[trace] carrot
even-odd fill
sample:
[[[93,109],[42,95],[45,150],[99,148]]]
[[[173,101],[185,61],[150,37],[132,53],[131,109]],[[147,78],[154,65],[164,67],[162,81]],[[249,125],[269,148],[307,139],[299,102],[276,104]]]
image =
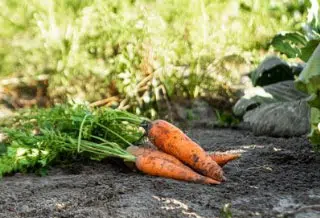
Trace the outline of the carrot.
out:
[[[196,173],[192,169],[185,165],[175,157],[158,150],[152,148],[148,148],[135,146],[128,146],[127,151],[137,157],[143,156],[147,156],[148,159],[154,159],[149,161],[155,161],[154,158],[155,159],[161,162],[165,162],[163,164],[159,166],[162,169],[158,170],[158,174],[154,172],[152,173],[148,172],[146,168],[145,168],[144,172],[150,175],[153,175],[165,177],[181,180],[190,181],[201,183],[214,184],[220,184],[220,182],[214,180]],[[164,171],[165,170],[170,170],[168,169],[172,168],[176,169],[176,172],[184,171],[183,175],[179,175],[170,174],[170,171],[168,177],[168,172]],[[192,180],[189,179],[190,175],[194,175]],[[186,177],[186,174],[189,175],[189,177]],[[140,166],[140,170],[143,171],[141,167]],[[139,169],[137,165],[136,161],[136,165],[138,169]]]
[[[215,152],[208,155],[213,159],[211,160],[213,160],[220,166],[222,167],[230,161],[237,159],[242,155],[240,153],[236,153],[220,152]]]
[[[130,153],[137,157],[141,155],[148,154],[151,156],[156,157],[166,160],[173,163],[177,165],[184,166],[186,166],[179,160],[173,156],[158,150],[151,148],[142,147],[134,146],[129,146],[126,150]]]
[[[147,152],[137,156],[135,163],[137,168],[141,171],[149,175],[169,178],[179,180],[192,182],[206,184],[220,184],[220,182],[207,177],[201,175],[195,172],[187,166],[181,166],[162,158],[157,152],[156,156],[153,152]]]
[[[223,172],[221,168],[198,144],[193,141],[178,128],[171,124],[163,120],[157,120],[150,123],[145,127],[147,135],[150,141],[157,147],[161,150],[177,158],[198,172],[213,179],[220,181],[224,180]]]
[[[219,152],[212,152],[214,153],[209,153],[209,155],[213,161],[214,160],[219,166],[223,166],[229,162],[233,160],[237,159],[242,155],[239,153]],[[146,153],[154,152],[155,154],[161,151],[156,150],[152,148],[143,147],[133,146],[134,145],[130,146],[126,149],[127,151],[135,156],[138,156],[143,154]],[[179,165],[184,165],[183,163],[176,158],[171,155],[161,152],[162,153],[162,158],[172,162]]]

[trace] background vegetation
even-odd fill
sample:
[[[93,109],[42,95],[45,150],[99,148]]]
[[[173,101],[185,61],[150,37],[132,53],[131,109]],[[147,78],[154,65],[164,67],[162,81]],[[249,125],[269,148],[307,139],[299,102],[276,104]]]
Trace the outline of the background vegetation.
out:
[[[264,58],[271,38],[281,30],[296,30],[301,28],[301,20],[305,20],[309,1],[299,0],[226,0],[222,1],[196,0],[168,0],[162,1],[134,0],[109,1],[105,0],[1,0],[0,5],[0,75],[3,94],[12,96],[3,100],[10,104],[13,97],[11,85],[16,82],[7,78],[16,78],[29,86],[34,85],[34,81],[41,80],[46,88],[40,89],[35,85],[37,95],[46,95],[45,106],[64,101],[91,102],[104,99],[100,104],[108,104],[152,117],[160,107],[158,101],[180,97],[189,98],[203,97],[209,99],[214,99],[222,105],[233,104],[235,86],[240,83],[241,73],[247,72]],[[30,105],[39,104],[38,100]]]

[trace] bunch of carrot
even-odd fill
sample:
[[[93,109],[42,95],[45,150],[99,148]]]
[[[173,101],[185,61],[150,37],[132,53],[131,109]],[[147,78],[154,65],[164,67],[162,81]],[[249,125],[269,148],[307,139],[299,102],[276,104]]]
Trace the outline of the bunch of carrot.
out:
[[[17,115],[10,127],[2,128],[2,132],[6,135],[6,139],[3,143],[4,149],[0,150],[0,177],[9,173],[20,172],[45,168],[61,158],[76,154],[86,156],[95,160],[99,160],[109,157],[115,157],[134,164],[138,170],[150,175],[207,184],[218,184],[225,179],[221,167],[229,161],[238,158],[240,154],[214,153],[210,155],[175,126],[163,120],[158,120],[151,122],[130,113],[118,110],[110,109],[93,110],[84,106],[65,105],[47,109],[41,109]],[[144,126],[146,137],[159,149],[144,148],[131,145],[144,135],[139,126]]]
[[[220,184],[220,182],[225,180],[221,167],[230,161],[238,158],[241,154],[223,153],[214,153],[210,155],[203,150],[200,145],[194,142],[177,127],[163,120],[157,120],[152,122],[148,122],[144,127],[148,138],[159,150],[148,148],[133,146],[128,147],[127,151],[137,157],[136,158],[135,165],[141,171],[149,175],[158,176],[180,180],[208,184]]]

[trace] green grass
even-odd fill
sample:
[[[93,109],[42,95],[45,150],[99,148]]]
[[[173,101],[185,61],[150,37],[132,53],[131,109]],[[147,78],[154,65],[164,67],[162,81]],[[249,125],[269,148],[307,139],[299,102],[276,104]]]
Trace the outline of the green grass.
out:
[[[259,52],[266,49],[272,36],[281,30],[290,30],[300,28],[299,24],[305,16],[307,1],[238,0],[211,1],[207,0],[166,0],[162,1],[140,0],[123,0],[119,1],[97,0],[1,0],[0,5],[0,77],[33,77],[44,74],[49,75],[49,95],[56,102],[71,100],[79,102],[86,101],[90,102],[116,95],[123,101],[121,106],[137,113],[145,112],[148,116],[154,115],[157,108],[156,101],[161,100],[164,94],[170,97],[177,96],[190,98],[203,97],[222,97],[227,99],[232,96],[232,86],[238,83],[240,78],[239,67],[256,65],[262,59]]]

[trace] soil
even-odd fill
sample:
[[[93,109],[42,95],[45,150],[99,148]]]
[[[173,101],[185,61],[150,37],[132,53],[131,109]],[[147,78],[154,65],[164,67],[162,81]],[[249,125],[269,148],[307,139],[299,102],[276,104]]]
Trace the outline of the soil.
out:
[[[122,165],[108,162],[102,163],[93,162],[75,163],[71,166],[57,166],[49,170],[47,176],[41,177],[31,174],[17,174],[13,176],[3,178],[0,184],[0,217],[102,217],[211,217],[241,217],[320,217],[320,155],[312,152],[312,147],[305,137],[281,138],[276,138],[261,136],[254,136],[249,130],[205,127],[196,127],[187,129],[187,134],[209,151],[217,151],[237,150],[242,152],[242,157],[238,160],[225,166],[224,170],[228,180],[222,184],[213,186],[189,183],[144,175],[130,170]]]

